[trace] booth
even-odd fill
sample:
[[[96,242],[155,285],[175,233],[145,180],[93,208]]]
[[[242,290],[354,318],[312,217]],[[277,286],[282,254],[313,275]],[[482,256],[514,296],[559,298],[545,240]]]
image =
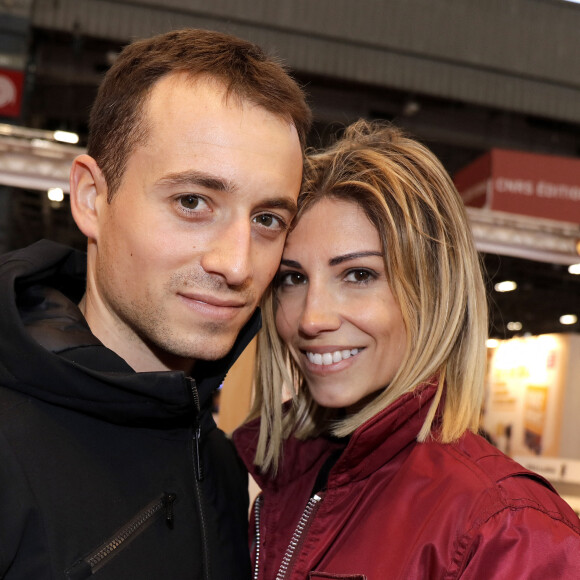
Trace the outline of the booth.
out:
[[[490,209],[497,211],[580,224],[580,159],[498,149],[493,149],[455,174],[454,180],[466,206]]]

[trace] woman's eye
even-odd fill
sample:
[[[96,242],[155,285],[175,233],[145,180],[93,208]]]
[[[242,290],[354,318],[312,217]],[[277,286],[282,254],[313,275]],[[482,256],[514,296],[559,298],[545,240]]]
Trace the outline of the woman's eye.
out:
[[[283,272],[278,275],[277,280],[278,286],[295,286],[305,284],[306,280],[306,276],[298,272]]]
[[[362,269],[356,269],[348,272],[345,278],[347,282],[361,283],[365,283],[375,278],[374,274],[368,270]]]

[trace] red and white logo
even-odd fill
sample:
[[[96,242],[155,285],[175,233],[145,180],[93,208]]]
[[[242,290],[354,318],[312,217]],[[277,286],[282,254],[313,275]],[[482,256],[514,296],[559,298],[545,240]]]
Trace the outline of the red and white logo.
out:
[[[16,117],[20,116],[22,97],[22,92],[24,77],[24,73],[19,71],[0,69],[0,117]]]

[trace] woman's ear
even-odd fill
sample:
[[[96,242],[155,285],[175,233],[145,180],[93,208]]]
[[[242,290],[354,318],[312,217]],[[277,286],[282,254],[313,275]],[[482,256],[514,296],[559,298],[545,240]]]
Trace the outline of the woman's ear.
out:
[[[99,206],[107,202],[108,188],[104,177],[97,163],[91,156],[84,154],[75,158],[72,165],[70,175],[70,197],[71,211],[76,224],[85,236],[90,239],[98,240],[99,228]]]

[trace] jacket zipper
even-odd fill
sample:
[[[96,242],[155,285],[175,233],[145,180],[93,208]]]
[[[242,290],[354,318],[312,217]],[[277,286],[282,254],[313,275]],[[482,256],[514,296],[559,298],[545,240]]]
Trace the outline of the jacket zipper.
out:
[[[323,497],[322,494],[316,494],[310,498],[301,516],[287,548],[276,576],[276,580],[284,580],[289,577],[288,574],[291,569],[294,557],[306,531],[309,527],[313,517],[316,512]],[[259,572],[260,538],[260,516],[262,500],[262,495],[256,499],[254,513],[256,541],[255,559],[254,568],[254,580],[258,580]]]
[[[188,380],[196,413],[194,421],[194,443],[195,447],[193,460],[197,481],[202,481],[204,476],[201,459],[200,442],[201,438],[200,411],[201,410],[198,390],[197,389],[195,380],[188,376]]]
[[[260,494],[255,500],[254,509],[254,519],[255,533],[254,544],[255,550],[254,567],[254,571],[253,580],[258,580],[259,572],[259,567],[260,551],[261,541],[260,522],[261,506],[263,498]]]
[[[298,523],[282,561],[277,575],[275,580],[284,580],[287,576],[288,571],[291,569],[291,564],[297,548],[305,532],[309,526],[311,519],[316,511],[319,503],[322,499],[321,495],[316,494],[310,498]]]
[[[203,503],[203,496],[200,483],[204,478],[203,467],[201,459],[201,447],[200,442],[201,438],[200,409],[201,411],[199,396],[195,380],[191,377],[187,377],[188,382],[196,411],[193,428],[193,433],[192,460],[195,473],[194,484],[201,526],[202,556],[204,575],[205,580],[210,580],[210,562],[207,533],[207,529],[205,513]]]
[[[158,516],[165,513],[165,521],[169,528],[173,528],[173,504],[177,496],[172,493],[164,493],[161,498],[152,502],[116,532],[114,536],[109,539],[91,553],[73,565],[66,573],[68,578],[85,578],[95,573],[109,560],[147,528]]]

